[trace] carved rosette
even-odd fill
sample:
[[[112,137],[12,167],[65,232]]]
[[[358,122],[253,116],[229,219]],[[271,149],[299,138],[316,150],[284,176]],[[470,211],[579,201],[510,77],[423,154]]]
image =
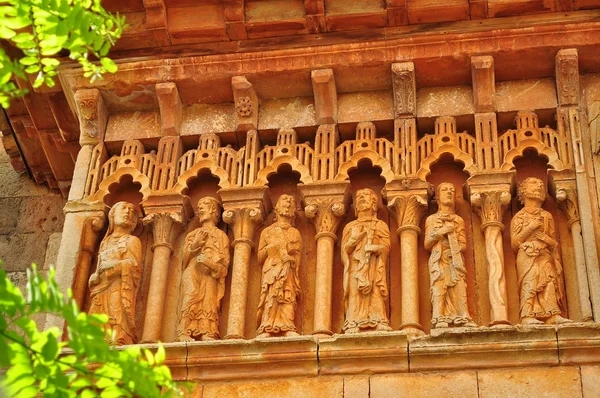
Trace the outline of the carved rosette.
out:
[[[316,241],[321,236],[327,235],[332,236],[335,241],[336,237],[336,232],[341,220],[344,216],[347,210],[343,198],[326,197],[324,198],[312,198],[305,200],[308,202],[305,208],[305,215],[311,220],[315,227],[317,233],[315,237]]]
[[[569,231],[573,224],[580,221],[577,199],[577,194],[575,188],[557,188],[556,193],[556,199],[558,207],[564,212],[567,217]]]
[[[169,212],[163,212],[159,213],[153,213],[144,218],[144,224],[151,226],[154,238],[154,242],[152,246],[152,251],[154,251],[156,247],[163,246],[168,247],[172,253],[173,249],[172,244],[174,240],[181,231],[183,227],[183,223],[180,214]]]
[[[244,208],[238,208],[226,210],[222,213],[222,220],[233,228],[234,238],[234,245],[240,242],[245,242],[253,246],[253,242],[252,240],[257,224],[263,220],[263,213],[260,208],[254,207],[248,207]]]
[[[252,115],[253,111],[252,101],[250,97],[246,96],[242,97],[239,97],[237,102],[236,105],[236,110],[237,112],[240,117],[248,117]]]
[[[388,207],[396,219],[398,227],[398,233],[405,229],[412,229],[420,233],[421,231],[418,226],[428,206],[428,203],[425,195],[408,193],[408,194],[399,195],[392,198],[388,204]]]
[[[511,194],[506,191],[492,191],[488,192],[476,192],[471,195],[471,203],[479,216],[480,216],[482,223],[481,229],[484,230],[491,225],[498,225],[502,231],[504,228],[502,221],[503,215],[511,200]]]

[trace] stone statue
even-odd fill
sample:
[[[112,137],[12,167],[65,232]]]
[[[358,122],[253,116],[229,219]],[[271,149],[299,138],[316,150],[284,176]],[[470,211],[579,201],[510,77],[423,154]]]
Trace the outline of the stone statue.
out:
[[[345,320],[342,330],[348,334],[367,330],[384,331],[390,330],[386,301],[388,295],[387,274],[388,255],[390,247],[390,235],[388,225],[377,218],[377,204],[378,198],[373,190],[366,188],[357,191],[355,205],[357,219],[347,224],[343,231],[343,236],[341,244],[342,251],[341,255],[344,266],[343,282],[344,290]]]
[[[296,206],[294,197],[289,195],[280,195],[275,208],[276,220],[274,224],[264,229],[260,237],[258,252],[258,261],[262,268],[262,275],[261,290],[257,317],[259,324],[257,332],[257,338],[270,337],[277,335],[290,336],[298,335],[294,321],[297,299],[300,292],[300,287],[298,275],[302,245],[302,239],[299,231],[292,224],[295,217]]]
[[[520,318],[522,324],[554,324],[572,322],[561,316],[561,308],[564,295],[561,278],[562,268],[559,255],[554,222],[552,215],[541,208],[546,198],[546,190],[542,180],[535,178],[527,178],[519,186],[519,199],[524,206],[514,217],[511,222],[511,242],[513,250],[517,253],[517,274],[520,292]]]
[[[131,235],[138,223],[138,215],[133,204],[125,202],[117,202],[108,213],[109,225],[107,234],[100,244],[96,271],[92,274],[89,281],[91,305],[89,310],[90,314],[102,313],[108,315],[109,320],[105,327],[113,329],[109,341],[117,345],[133,344],[137,342],[135,321],[136,311],[136,300],[138,287],[141,276],[142,258],[142,246],[138,237]]]
[[[466,237],[463,219],[455,213],[455,188],[453,184],[445,182],[437,186],[436,195],[439,211],[426,219],[425,239],[424,244],[426,249],[431,252],[429,263],[432,309],[432,328],[446,328],[450,326],[476,327],[469,313],[467,299],[466,271],[463,254],[466,248]]]
[[[183,260],[184,271],[182,277],[182,285],[181,289],[182,303],[178,328],[178,341],[211,340],[219,338],[219,318],[220,302],[224,294],[225,280],[230,260],[230,243],[227,235],[216,226],[220,217],[220,204],[217,199],[209,197],[199,199],[197,216],[199,223],[199,227],[187,235],[184,243]]]

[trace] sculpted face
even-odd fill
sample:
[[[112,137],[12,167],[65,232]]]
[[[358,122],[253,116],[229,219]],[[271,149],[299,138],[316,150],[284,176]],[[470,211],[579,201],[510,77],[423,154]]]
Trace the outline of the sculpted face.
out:
[[[453,184],[449,183],[443,183],[438,186],[437,198],[439,202],[443,205],[448,206],[454,206],[455,202],[455,188]]]
[[[544,202],[546,198],[546,191],[545,186],[543,181],[537,178],[527,178],[521,183],[520,192],[521,200],[522,202],[525,198],[538,200]]]
[[[219,208],[215,200],[206,196],[198,201],[198,209],[197,216],[200,222],[204,222],[213,219],[217,224],[219,216]]]
[[[357,191],[356,196],[356,208],[357,212],[361,212],[370,209],[374,212],[377,210],[377,197],[375,193],[370,189],[366,188]]]
[[[125,202],[117,202],[111,210],[112,216],[112,221],[115,226],[123,227],[127,227],[132,231],[137,223],[137,213],[134,206],[132,204]]]
[[[296,207],[295,198],[290,195],[281,195],[277,202],[276,207],[276,214],[286,217],[293,217],[295,213]]]

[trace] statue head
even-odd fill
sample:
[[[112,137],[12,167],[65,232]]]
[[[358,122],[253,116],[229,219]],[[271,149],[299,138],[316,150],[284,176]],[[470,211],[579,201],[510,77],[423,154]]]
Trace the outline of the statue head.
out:
[[[518,193],[518,198],[521,203],[524,204],[526,199],[532,199],[540,203],[540,205],[545,201],[546,197],[546,190],[544,182],[540,179],[532,177],[529,177],[522,181],[519,186]]]
[[[198,207],[197,215],[198,219],[201,223],[205,221],[212,220],[215,225],[219,222],[220,214],[220,210],[221,206],[219,201],[215,197],[202,197],[198,202]]]
[[[438,185],[436,189],[436,197],[439,204],[450,207],[454,209],[456,196],[455,195],[455,188],[453,184],[448,182],[443,182]]]
[[[372,189],[368,188],[364,188],[356,191],[355,202],[355,208],[356,214],[369,210],[370,210],[372,214],[376,214],[378,205],[378,198],[376,194]]]
[[[296,212],[296,205],[295,198],[291,195],[287,195],[285,194],[280,196],[277,202],[275,207],[276,221],[282,218],[286,218],[290,219],[290,222],[293,222]]]
[[[108,215],[109,221],[108,234],[111,234],[114,230],[115,226],[120,227],[126,229],[130,233],[132,233],[136,227],[138,222],[138,215],[135,206],[132,204],[127,202],[121,201],[114,204],[110,210]]]

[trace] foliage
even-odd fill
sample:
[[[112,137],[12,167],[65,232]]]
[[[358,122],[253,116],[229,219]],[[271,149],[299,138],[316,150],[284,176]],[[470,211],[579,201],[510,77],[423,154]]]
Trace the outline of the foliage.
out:
[[[105,342],[104,325],[109,318],[105,315],[90,315],[79,311],[70,293],[66,301],[54,279],[54,269],[50,270],[48,280],[43,279],[34,264],[32,269],[27,271],[27,301],[20,291],[8,278],[4,270],[0,267],[0,368],[10,366],[0,384],[10,397],[36,397],[40,392],[45,397],[122,397],[158,397],[164,392],[166,396],[182,393],[182,388],[172,381],[169,368],[163,364],[166,352],[160,343],[155,355],[148,349],[137,346],[129,346],[123,349],[116,349]],[[54,314],[66,319],[68,342],[61,341],[61,330],[55,327],[40,332],[31,317],[41,313]]]
[[[60,64],[58,57],[62,51],[67,50],[70,58],[76,61],[82,66],[85,77],[89,77],[92,82],[107,72],[115,73],[117,66],[107,55],[111,47],[120,36],[126,26],[124,17],[108,13],[101,5],[101,0],[9,0],[0,3],[0,39],[9,40],[22,51],[23,56],[13,60],[0,46],[0,106],[7,108],[12,98],[24,95],[24,90],[20,90],[11,79],[16,76],[25,80],[27,74],[36,75],[32,86],[36,88],[45,85],[52,87]],[[94,56],[100,63],[92,63],[90,54]]]

